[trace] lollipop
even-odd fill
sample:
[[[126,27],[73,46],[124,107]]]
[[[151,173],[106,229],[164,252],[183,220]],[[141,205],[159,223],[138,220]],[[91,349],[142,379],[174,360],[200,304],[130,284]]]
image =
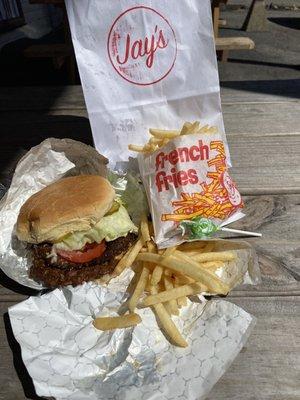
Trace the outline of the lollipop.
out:
[[[223,227],[214,223],[213,221],[207,218],[200,217],[196,217],[190,220],[183,221],[179,224],[179,228],[182,232],[182,236],[186,237],[187,240],[191,240],[202,239],[208,238],[212,236],[218,231],[223,231],[241,234],[244,235],[255,236],[259,237],[263,235],[259,233],[240,230],[229,228]]]

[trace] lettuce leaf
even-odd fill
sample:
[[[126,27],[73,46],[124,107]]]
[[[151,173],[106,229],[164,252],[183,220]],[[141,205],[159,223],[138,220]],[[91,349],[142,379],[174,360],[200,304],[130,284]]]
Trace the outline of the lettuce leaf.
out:
[[[104,239],[109,242],[121,237],[125,236],[130,232],[137,233],[138,229],[131,220],[125,207],[121,203],[119,209],[115,212],[102,218],[94,227],[87,231],[80,231],[71,233],[63,238],[63,240],[55,244],[55,248],[66,250],[77,250],[83,248],[86,243],[98,242],[99,244]]]

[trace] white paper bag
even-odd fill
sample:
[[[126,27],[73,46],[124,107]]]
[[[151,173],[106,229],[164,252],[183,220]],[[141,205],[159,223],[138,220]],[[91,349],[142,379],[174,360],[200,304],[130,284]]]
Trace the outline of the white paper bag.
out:
[[[133,0],[66,0],[66,4],[75,51],[96,148],[109,159],[113,167],[119,161],[127,161],[129,154],[128,143],[145,144],[150,127],[177,129],[185,121],[200,120],[211,125],[216,125],[226,141],[221,111],[219,83],[212,25],[211,4],[209,0],[145,0],[141,2]],[[230,166],[228,148],[226,143],[227,162]]]

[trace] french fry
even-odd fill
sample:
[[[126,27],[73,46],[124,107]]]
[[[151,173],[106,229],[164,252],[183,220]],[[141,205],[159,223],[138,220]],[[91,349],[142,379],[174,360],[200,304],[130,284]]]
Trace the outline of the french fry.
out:
[[[195,283],[195,280],[185,275],[181,274],[178,274],[177,272],[176,277],[178,281],[179,285],[183,285],[193,283]]]
[[[186,135],[188,132],[192,124],[189,122],[185,122],[182,127],[180,133],[180,135]]]
[[[128,251],[125,253],[116,266],[114,272],[113,271],[112,277],[115,277],[121,274],[122,272],[126,267],[126,261],[132,249],[132,247],[130,247]]]
[[[170,311],[170,313],[174,315],[178,315],[179,313],[179,312],[176,299],[172,299],[168,301],[166,305],[169,307]],[[165,276],[164,279],[164,284],[166,291],[174,289],[173,288],[173,283],[171,279],[169,277]]]
[[[214,248],[214,242],[210,241],[204,246],[204,247],[202,251],[202,253],[207,253],[211,252]]]
[[[193,251],[198,252],[206,246],[206,242],[202,241],[194,241],[192,242],[188,242],[181,244],[177,247],[178,250],[183,251]]]
[[[131,250],[126,260],[127,267],[129,267],[132,265],[140,251],[143,246],[143,239],[140,237],[134,245]]]
[[[143,267],[140,275],[132,295],[128,303],[129,310],[133,313],[136,307],[141,296],[144,291],[148,281],[149,275],[149,269],[145,267]]]
[[[176,246],[172,246],[174,247],[170,247],[165,250],[163,254],[164,254],[165,257],[167,257],[171,255],[175,252],[176,248]]]
[[[193,260],[198,261],[196,262],[202,263],[212,261],[231,261],[236,259],[237,257],[236,253],[231,251],[223,251],[221,252],[215,252],[201,253],[197,255],[193,256]],[[185,260],[187,256],[184,253],[177,250],[176,252],[175,250],[175,255],[184,258]]]
[[[198,132],[199,131],[200,123],[199,121],[196,121],[189,126],[186,134],[193,134]]]
[[[140,228],[142,237],[145,243],[149,242],[151,240],[150,236],[149,229],[148,221],[146,213],[143,213],[141,219],[141,224]]]
[[[169,302],[173,300],[176,300],[182,297],[193,295],[205,292],[207,292],[207,287],[200,283],[196,283],[192,284],[189,284],[166,290],[158,293],[152,294],[143,299],[142,306],[144,307],[148,307],[156,304],[161,303]]]
[[[180,132],[175,130],[170,130],[154,129],[150,128],[149,131],[149,133],[153,136],[157,138],[163,139],[168,138],[173,138],[179,136]]]
[[[161,280],[161,279],[163,272],[163,267],[157,264],[153,271],[150,282],[153,286],[157,285]]]
[[[208,129],[209,129],[209,125],[205,125],[203,126],[199,129],[199,133],[207,133]]]
[[[210,261],[202,263],[201,262],[201,266],[204,268],[213,269],[224,267],[224,261],[219,261],[220,260],[216,261]]]
[[[172,310],[171,310],[168,302],[167,302],[163,304],[165,305],[164,306],[167,312],[171,317],[172,314]],[[179,311],[178,312],[179,314]]]
[[[180,307],[185,307],[187,304],[187,297],[185,296],[183,296],[179,298],[178,297],[177,302],[179,307],[182,308]]]
[[[138,314],[132,313],[130,314],[126,314],[121,316],[113,317],[102,317],[96,318],[93,322],[93,324],[96,329],[104,331],[117,329],[121,329],[134,326],[141,322],[141,318]]]
[[[218,294],[227,294],[229,291],[229,287],[224,283],[220,281],[220,279],[209,270],[201,267],[201,265],[188,257],[183,261],[182,257],[179,258],[172,255],[168,257],[164,257],[156,254],[148,253],[143,253],[138,255],[137,260],[142,261],[152,262],[161,265],[170,269],[186,275],[198,281],[203,282],[204,285],[207,286],[210,292]]]
[[[166,268],[164,270],[164,275],[170,277],[172,277],[173,273],[170,269]]]
[[[187,304],[187,300],[186,296],[181,296],[183,297],[179,297],[177,300],[178,307],[180,308],[186,305]],[[174,279],[174,287],[176,288],[180,286],[178,278],[178,276],[175,276]]]
[[[143,246],[143,242],[142,238],[139,238],[136,243],[132,246],[122,258],[117,265],[114,271],[113,276],[114,277],[120,275],[126,268],[131,266],[132,265]]]
[[[144,150],[143,146],[136,145],[132,144],[129,144],[128,147],[128,149],[136,152],[144,152]]]
[[[156,248],[155,244],[151,241],[150,241],[146,243],[148,251],[148,252],[155,253],[156,253]]]
[[[150,145],[151,144],[161,145],[163,140],[163,139],[155,137],[151,137],[149,141]]]
[[[162,303],[159,304],[155,304],[153,307],[154,311],[162,326],[162,327],[166,333],[170,338],[174,344],[178,345],[180,347],[187,347],[188,345],[184,338],[183,338]],[[152,295],[153,295],[157,293],[157,289],[153,286],[151,286],[150,291]]]
[[[150,128],[149,131],[151,137],[148,142],[143,146],[131,144],[128,146],[129,150],[147,154],[151,153],[155,151],[159,148],[167,144],[169,140],[170,140],[181,135],[186,135],[198,133],[205,133],[209,134],[217,132],[218,128],[215,126],[211,126],[207,125],[201,126],[199,121],[192,122],[194,123],[186,122],[184,123],[180,131],[174,130],[170,130],[156,129]]]

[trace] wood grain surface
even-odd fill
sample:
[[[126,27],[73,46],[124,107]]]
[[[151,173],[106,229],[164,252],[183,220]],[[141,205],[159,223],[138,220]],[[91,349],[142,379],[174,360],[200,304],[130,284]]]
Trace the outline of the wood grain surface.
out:
[[[300,119],[299,82],[277,82],[273,85],[269,82],[227,83],[221,94],[225,125],[234,166],[231,172],[244,196],[246,217],[234,224],[236,228],[259,231],[264,237],[247,239],[256,249],[262,274],[262,283],[256,286],[239,286],[226,299],[239,305],[257,318],[257,323],[245,347],[212,391],[208,400],[298,400],[300,396],[300,278]],[[53,88],[0,88],[0,182],[8,186],[16,161],[26,150],[48,137],[71,137],[92,144],[91,132],[81,87],[70,86]],[[21,361],[20,350],[12,334],[6,312],[8,307],[36,292],[22,287],[0,273],[0,309],[4,316],[0,325],[0,349],[1,353],[0,374],[0,400],[36,399],[31,381]]]

